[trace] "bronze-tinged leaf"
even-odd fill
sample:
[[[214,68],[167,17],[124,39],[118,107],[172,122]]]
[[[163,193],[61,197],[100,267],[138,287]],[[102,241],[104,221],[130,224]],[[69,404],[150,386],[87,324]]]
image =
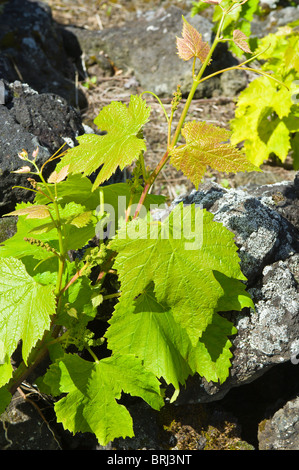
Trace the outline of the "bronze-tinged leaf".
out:
[[[45,205],[31,205],[33,206],[26,207],[9,213],[4,215],[5,216],[18,216],[27,215],[26,219],[41,219],[46,218],[50,216],[49,208]]]
[[[202,41],[202,35],[191,25],[183,18],[183,25],[182,38],[177,38],[177,44],[178,54],[181,59],[187,61],[195,57],[201,60],[202,64],[208,56],[210,49],[210,45],[206,42]]]
[[[233,31],[233,40],[236,46],[237,45],[243,52],[248,53],[252,53],[252,52],[248,44],[248,39],[246,35],[241,31],[237,29]]]
[[[231,133],[225,129],[201,122],[192,121],[185,124],[182,130],[182,136],[186,139],[186,144],[172,150],[170,163],[176,168],[184,173],[197,188],[206,170],[207,166],[221,172],[260,171],[257,167],[247,160],[245,155],[239,149],[228,143]]]
[[[222,0],[201,0],[205,3],[208,3],[214,5],[218,5],[220,4]]]
[[[57,173],[55,169],[48,178],[48,183],[58,183],[64,180],[68,174],[69,165],[66,165],[58,172]]]
[[[31,168],[28,166],[24,166],[19,169],[12,172],[13,173],[24,174],[22,173],[26,174],[24,173],[29,173],[31,172]]]

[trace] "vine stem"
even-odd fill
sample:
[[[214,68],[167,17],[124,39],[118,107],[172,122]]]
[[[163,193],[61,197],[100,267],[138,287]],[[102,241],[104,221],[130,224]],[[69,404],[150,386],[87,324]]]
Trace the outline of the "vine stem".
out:
[[[52,326],[49,331],[45,331],[43,337],[32,350],[28,358],[28,362],[23,360],[19,366],[14,372],[8,386],[9,391],[13,395],[20,385],[37,366],[48,354],[48,343],[57,337],[61,329],[61,325],[54,325],[52,321]],[[53,203],[56,216],[56,221],[51,217],[55,224],[58,235],[60,255],[58,261],[58,272],[55,290],[56,302],[56,316],[59,311],[61,300],[60,293],[62,281],[65,262],[65,252],[59,208],[50,188],[43,177],[42,172],[36,165],[35,161],[31,161],[36,169],[38,175],[45,186],[49,194],[49,198]]]
[[[60,325],[55,325],[52,332],[46,331],[43,337],[35,348],[31,352],[28,359],[28,365],[23,360],[16,370],[15,369],[13,376],[10,380],[8,384],[8,389],[12,396],[20,385],[30,374],[42,361],[46,357],[48,353],[48,339],[58,338],[57,337],[60,331],[61,327]]]
[[[224,20],[227,12],[223,11],[222,15],[217,31],[215,38],[207,56],[202,65],[196,77],[193,77],[193,83],[191,89],[189,93],[182,112],[173,137],[164,154],[162,158],[150,176],[144,187],[143,191],[140,198],[133,219],[137,218],[150,188],[154,182],[160,172],[167,162],[170,157],[171,152],[177,143],[179,137],[193,98],[198,86],[201,82],[202,76],[206,68],[209,64],[214,51],[216,47],[220,41],[220,35]],[[192,72],[194,75],[195,65],[195,61],[193,63]],[[168,142],[170,140],[168,135]]]
[[[157,166],[150,176],[150,177],[148,181],[145,185],[137,206],[133,219],[135,219],[138,215],[141,209],[149,190],[156,178],[159,173],[166,163],[169,157],[169,151],[167,150]]]

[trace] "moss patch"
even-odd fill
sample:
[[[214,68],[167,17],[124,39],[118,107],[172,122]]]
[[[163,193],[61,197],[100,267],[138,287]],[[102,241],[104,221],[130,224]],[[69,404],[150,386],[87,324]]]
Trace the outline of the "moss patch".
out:
[[[254,450],[253,446],[242,440],[240,427],[234,418],[221,410],[214,410],[207,405],[203,404],[192,404],[183,406],[167,405],[161,410],[158,418],[163,432],[160,438],[164,448],[171,450]]]

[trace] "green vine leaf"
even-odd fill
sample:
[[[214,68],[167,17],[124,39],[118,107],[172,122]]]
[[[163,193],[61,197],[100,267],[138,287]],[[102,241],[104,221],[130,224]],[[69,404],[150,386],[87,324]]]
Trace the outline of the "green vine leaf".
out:
[[[230,351],[231,343],[227,337],[237,332],[231,323],[218,315],[214,315],[212,320],[199,340],[196,346],[193,346],[185,329],[176,322],[171,308],[164,304],[158,302],[153,291],[153,286],[151,283],[145,290],[134,302],[128,302],[125,295],[121,298],[110,321],[110,326],[105,336],[108,340],[108,348],[112,350],[114,354],[134,354],[142,360],[146,368],[152,371],[158,378],[163,377],[167,384],[172,384],[177,392],[181,385],[185,385],[188,375],[193,375],[197,372],[208,380],[222,383],[227,378],[231,364],[230,359],[232,355]]]
[[[244,142],[244,150],[248,159],[258,167],[275,154],[283,163],[289,155],[293,158],[293,167],[298,170],[298,155],[296,141],[299,130],[299,107],[295,100],[297,83],[299,78],[299,32],[289,26],[278,28],[275,34],[270,34],[258,41],[258,46],[254,53],[260,54],[258,59],[262,61],[261,70],[273,73],[273,78],[277,79],[286,86],[282,86],[265,76],[257,78],[251,82],[247,88],[240,93],[236,106],[235,118],[231,122],[232,137],[231,141],[234,145]]]
[[[78,174],[68,175],[66,180],[55,183],[55,194],[57,202],[62,205],[69,203],[74,203],[79,204],[90,210],[94,210],[100,202],[98,191],[92,192],[92,184],[89,178],[82,178],[82,175]],[[38,192],[35,197],[35,204],[44,204],[48,202],[48,198],[42,193]],[[46,190],[44,183],[39,183],[38,186],[45,194]]]
[[[22,340],[22,356],[25,363],[32,348],[50,326],[50,316],[55,314],[56,305],[53,290],[53,286],[43,286],[37,283],[27,272],[22,262],[14,258],[0,259],[0,341],[3,345],[7,355],[11,356],[17,346],[19,341]]]
[[[236,246],[233,241],[234,234],[226,229],[223,225],[213,221],[213,215],[192,205],[185,207],[180,203],[162,223],[157,224],[149,223],[145,220],[133,220],[124,228],[120,230],[117,237],[110,242],[110,248],[117,253],[114,266],[118,273],[121,284],[121,290],[132,300],[143,291],[152,280],[155,286],[154,290],[158,302],[165,303],[172,308],[175,321],[186,329],[193,345],[197,344],[199,338],[212,320],[213,314],[219,300],[224,295],[224,290],[214,276],[213,271],[218,271],[226,276],[240,280],[245,279],[240,269]],[[188,223],[192,218],[194,234]]]
[[[231,133],[225,129],[217,127],[201,122],[192,121],[185,124],[182,130],[182,134],[186,141],[186,144],[172,150],[170,162],[175,168],[182,171],[191,181],[196,186],[198,186],[206,170],[207,166],[222,172],[255,171],[260,171],[256,166],[247,160],[245,155],[237,148],[226,142],[229,140]]]
[[[1,388],[0,389],[0,415],[3,413],[9,404],[11,400],[12,396],[8,390],[4,387],[3,387]]]
[[[105,445],[110,441],[118,437],[133,437],[134,435],[131,417],[127,409],[115,401],[120,399],[122,391],[142,398],[153,408],[157,410],[163,406],[164,402],[160,394],[159,382],[154,375],[143,367],[140,360],[131,355],[113,356],[101,360],[95,363],[86,361],[75,355],[66,354],[62,359],[51,365],[44,378],[44,383],[49,386],[54,396],[67,392],[67,396],[56,402],[55,407],[58,422],[62,423],[65,429],[73,433],[82,432],[91,432],[95,434],[100,444]]]
[[[231,122],[232,135],[231,140],[234,145],[244,141],[244,150],[249,160],[259,167],[273,152],[284,162],[291,148],[291,131],[299,131],[299,120],[296,113],[298,106],[292,103],[291,94],[285,87],[278,88],[277,84],[266,77],[261,77],[251,82],[247,88],[240,95],[237,105],[235,117]],[[288,81],[293,77],[290,76]]]
[[[9,257],[22,258],[25,256],[32,256],[36,259],[43,260],[49,257],[49,252],[44,248],[44,243],[48,243],[52,248],[59,252],[58,234],[54,223],[50,217],[43,220],[43,225],[38,218],[28,219],[24,216],[19,216],[17,224],[17,232],[10,238],[4,241],[0,247],[0,257]],[[82,248],[95,234],[95,228],[97,221],[97,217],[89,213],[85,213],[85,208],[79,204],[71,202],[63,206],[59,206],[62,221],[64,224],[63,229],[63,233],[68,250],[76,250]],[[18,208],[27,210],[34,206],[29,203],[22,203],[17,205]],[[38,243],[30,243],[31,238],[38,239]]]
[[[86,134],[77,138],[79,145],[68,150],[67,154],[63,157],[58,167],[62,168],[69,165],[68,169],[69,173],[82,173],[85,175],[89,175],[103,165],[93,185],[93,190],[110,177],[116,170],[118,166],[122,169],[138,158],[141,152],[146,150],[145,140],[139,137],[139,132],[148,120],[150,112],[150,107],[147,107],[146,102],[139,96],[132,94],[128,108],[125,104],[118,102],[113,102],[101,110],[94,122],[101,130],[108,132],[104,135]]]
[[[6,353],[5,356],[4,360],[1,361],[0,368],[0,387],[4,386],[4,385],[8,383],[13,374],[13,369],[10,358]],[[1,408],[1,401],[0,403],[0,410]],[[1,392],[1,387],[0,389]]]
[[[202,36],[193,26],[188,23],[183,16],[183,25],[182,38],[177,38],[177,45],[178,53],[179,57],[185,61],[187,61],[193,58],[198,58],[203,63],[207,57],[210,51],[210,47],[208,43],[202,40]]]
[[[163,377],[168,384],[172,383],[176,390],[179,389],[179,383],[184,384],[187,377],[193,373],[188,363],[187,358],[190,351],[191,342],[186,332],[174,319],[172,309],[165,304],[158,302],[153,291],[153,286],[151,283],[135,301],[128,300],[124,294],[116,306],[112,317],[109,321],[110,325],[105,336],[108,341],[108,348],[112,350],[114,354],[133,354],[142,359],[146,368],[150,370],[158,377]]]

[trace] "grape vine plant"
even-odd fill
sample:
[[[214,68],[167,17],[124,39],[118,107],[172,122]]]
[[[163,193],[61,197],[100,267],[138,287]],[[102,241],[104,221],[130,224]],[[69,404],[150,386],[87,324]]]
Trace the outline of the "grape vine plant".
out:
[[[182,172],[197,186],[208,166],[223,172],[260,171],[240,150],[229,142],[229,131],[206,123],[186,120],[187,113],[198,85],[210,76],[203,76],[218,42],[228,40],[222,37],[222,28],[227,15],[246,0],[226,2],[223,8],[220,0],[205,0],[223,9],[213,45],[204,42],[200,33],[183,18],[182,38],[177,38],[178,56],[185,61],[192,60],[193,83],[175,130],[172,121],[181,98],[180,86],[174,93],[169,116],[158,97],[168,123],[165,152],[156,168],[149,170],[144,163],[145,142],[142,130],[149,120],[150,110],[144,97],[148,92],[131,96],[129,104],[113,102],[101,110],[94,122],[105,134],[84,134],[78,138],[79,145],[54,155],[41,168],[37,163],[38,149],[30,157],[24,149],[18,156],[26,163],[17,172],[28,173],[34,195],[33,202],[22,202],[6,216],[17,216],[17,232],[0,246],[0,412],[4,413],[14,393],[44,359],[48,357],[49,365],[44,374],[36,380],[41,391],[53,397],[57,421],[72,433],[93,432],[103,446],[118,437],[134,437],[131,414],[121,400],[124,394],[140,397],[157,411],[165,404],[165,389],[171,390],[171,401],[175,400],[188,377],[197,374],[211,381],[223,383],[228,377],[232,357],[230,337],[237,333],[236,327],[219,313],[254,306],[245,284],[246,279],[241,270],[233,233],[213,220],[212,214],[194,205],[185,206],[181,203],[164,219],[156,220],[152,213],[164,200],[149,191],[162,168],[169,163]],[[118,168],[122,169],[135,162],[132,178],[122,184],[102,185]],[[243,52],[251,54],[246,37],[239,29],[233,32],[233,41]],[[58,163],[48,179],[44,177],[45,165],[58,158]],[[254,56],[231,69],[246,69]],[[22,359],[13,367],[12,357],[18,350]],[[97,176],[93,183],[89,176],[95,172]]]

